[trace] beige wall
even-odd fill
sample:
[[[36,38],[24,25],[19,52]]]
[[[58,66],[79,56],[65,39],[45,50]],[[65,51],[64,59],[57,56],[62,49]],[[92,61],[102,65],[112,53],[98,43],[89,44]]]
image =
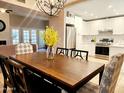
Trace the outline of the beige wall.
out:
[[[31,18],[27,18],[22,16],[10,14],[10,15],[6,13],[0,13],[0,20],[3,20],[5,22],[6,26],[6,27],[5,31],[1,32],[0,33],[0,40],[7,40],[7,45],[13,44],[10,42],[12,41],[11,38],[11,28],[16,27],[29,28],[44,29],[45,29],[45,26],[48,25],[48,21],[45,21],[37,19]]]
[[[10,23],[11,27],[19,27],[30,28],[34,28],[45,29],[45,26],[48,25],[48,21],[38,20],[40,19],[36,19],[29,17],[31,18],[22,16],[11,14],[10,17]]]
[[[64,24],[64,11],[61,11],[59,15],[60,16],[55,17],[57,16],[53,17],[52,16],[49,20],[49,25],[54,27],[58,32],[59,36],[59,41],[57,46],[62,47],[64,47],[64,34],[65,30],[63,29],[65,29]]]
[[[6,25],[6,29],[2,32],[0,32],[0,40],[6,40],[8,45],[9,43],[10,45],[10,31],[9,18],[9,14],[5,13],[1,13],[0,11],[0,20],[3,20],[4,21]]]

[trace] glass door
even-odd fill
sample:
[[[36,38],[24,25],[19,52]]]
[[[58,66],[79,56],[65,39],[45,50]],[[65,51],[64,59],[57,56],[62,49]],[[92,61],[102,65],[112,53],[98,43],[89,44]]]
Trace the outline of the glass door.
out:
[[[26,43],[37,44],[37,31],[34,29],[30,29],[32,30],[23,30],[23,42]]]
[[[39,49],[43,49],[46,48],[44,42],[43,37],[44,29],[39,29],[25,28],[12,28],[11,37],[12,35],[12,44],[25,43],[37,44]]]
[[[37,31],[33,29],[33,31],[32,29],[30,35],[31,35],[30,39],[31,37],[30,42],[33,44],[37,44]]]
[[[43,35],[44,31],[39,31],[39,48],[41,49],[46,48],[45,45],[43,38]]]
[[[23,42],[26,43],[30,43],[30,34],[29,30],[23,30]]]

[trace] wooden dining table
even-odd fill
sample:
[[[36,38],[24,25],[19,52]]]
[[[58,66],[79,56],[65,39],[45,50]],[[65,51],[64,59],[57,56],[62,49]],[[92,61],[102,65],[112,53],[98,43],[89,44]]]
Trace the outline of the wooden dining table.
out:
[[[31,69],[48,80],[64,89],[69,93],[76,93],[76,91],[90,80],[98,74],[99,74],[99,81],[97,82],[100,82],[103,72],[105,64],[101,63],[88,61],[80,59],[73,58],[61,55],[55,54],[53,61],[46,58],[46,53],[44,52],[36,52],[34,53],[18,55],[14,55],[10,56],[10,60],[11,59],[22,64]]]

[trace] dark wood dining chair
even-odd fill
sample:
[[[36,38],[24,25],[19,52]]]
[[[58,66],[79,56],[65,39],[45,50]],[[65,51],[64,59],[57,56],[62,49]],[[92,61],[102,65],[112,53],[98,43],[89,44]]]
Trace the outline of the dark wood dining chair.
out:
[[[78,90],[77,93],[114,93],[116,85],[120,72],[124,59],[124,54],[117,54],[113,56],[110,61],[108,65],[106,66],[104,71],[103,74],[100,84],[101,85],[97,85],[92,83],[88,83]]]
[[[36,73],[35,74],[33,70],[33,73],[31,70],[27,69],[25,69],[24,73],[26,78],[26,82],[28,86],[27,86],[29,90],[29,93],[61,93],[61,89],[53,84],[53,83],[49,81],[40,75]]]
[[[8,59],[6,63],[5,64],[9,66],[10,72],[12,76],[12,78],[14,82],[16,93],[28,93],[27,85],[25,79],[24,73],[24,69],[26,69],[26,67],[16,62],[9,59]]]
[[[4,79],[5,83],[4,81],[4,88],[3,93],[6,93],[7,87],[8,86],[10,88],[12,88],[12,92],[15,93],[43,93],[41,92],[46,93],[61,93],[61,89],[53,84],[54,83],[51,83],[47,81],[41,76],[37,74],[33,71],[29,69],[23,65],[19,64],[19,63],[9,59],[10,58],[3,57],[5,56],[0,56],[0,60],[2,64],[1,66],[2,68]]]
[[[9,66],[7,65],[5,65],[5,63],[8,59],[8,58],[2,55],[0,55],[0,64],[3,76],[4,82],[3,89],[3,93],[7,93],[7,88],[8,86],[11,90],[12,88],[13,93],[16,93],[15,88],[14,82],[11,75],[9,68]]]
[[[19,93],[42,93],[40,92],[47,93],[51,93],[49,92],[56,93],[61,93],[61,90],[57,87],[53,85],[54,84],[48,82],[40,75],[36,73],[30,69],[26,67],[25,67],[22,65],[17,63],[17,62],[10,60],[8,60],[9,62],[13,67],[12,74],[13,72],[12,77],[13,77],[16,88],[16,92]]]
[[[57,47],[56,52],[56,54],[64,55],[68,56],[69,49],[65,48]]]
[[[85,56],[85,60],[88,60],[88,51],[80,50],[75,49],[71,49],[71,57],[76,57],[74,58],[79,57],[82,59],[84,59]]]
[[[4,78],[4,88],[3,92],[6,93],[7,87],[7,86],[11,88],[13,93],[28,93],[27,87],[24,74],[23,71],[25,68],[23,65],[17,63],[17,62],[10,60],[10,59],[3,56],[0,56],[0,58],[2,61],[3,59],[2,64],[1,66]]]

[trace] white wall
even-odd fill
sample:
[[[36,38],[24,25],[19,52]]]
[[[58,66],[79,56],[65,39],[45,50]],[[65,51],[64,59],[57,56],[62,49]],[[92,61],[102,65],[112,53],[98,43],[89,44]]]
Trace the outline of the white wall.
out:
[[[0,11],[0,20],[3,20],[4,21],[6,25],[6,29],[2,32],[0,32],[0,40],[6,40],[8,45],[9,43],[10,45],[10,27],[9,22],[10,24],[9,18],[9,14],[5,13],[1,13]]]

